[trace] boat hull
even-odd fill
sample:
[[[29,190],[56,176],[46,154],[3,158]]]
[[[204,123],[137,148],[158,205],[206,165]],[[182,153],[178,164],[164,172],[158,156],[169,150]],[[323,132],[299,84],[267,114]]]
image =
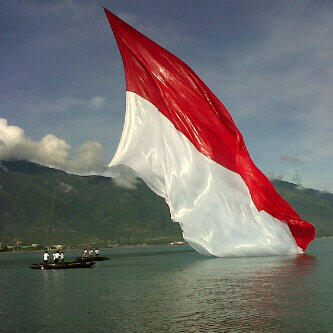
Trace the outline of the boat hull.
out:
[[[100,261],[109,260],[109,258],[107,257],[77,257],[76,260],[78,262],[85,262]]]
[[[91,268],[95,263],[90,261],[88,262],[67,262],[55,264],[32,264],[31,263],[30,268],[35,269],[41,269],[45,270],[52,269],[63,269],[82,268]]]

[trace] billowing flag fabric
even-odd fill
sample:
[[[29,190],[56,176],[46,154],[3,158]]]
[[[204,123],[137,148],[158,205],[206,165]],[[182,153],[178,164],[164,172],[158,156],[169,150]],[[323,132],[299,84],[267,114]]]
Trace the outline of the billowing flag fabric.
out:
[[[109,166],[123,164],[133,169],[155,193],[164,198],[169,207],[172,220],[179,223],[183,231],[183,237],[194,249],[203,254],[225,257],[231,256],[280,255],[302,253],[313,239],[315,231],[311,224],[303,220],[285,200],[281,198],[265,175],[257,168],[250,157],[242,137],[227,109],[196,74],[185,63],[163,48],[105,9],[106,14],[118,44],[124,65],[126,78],[126,112],[124,128],[118,148]]]

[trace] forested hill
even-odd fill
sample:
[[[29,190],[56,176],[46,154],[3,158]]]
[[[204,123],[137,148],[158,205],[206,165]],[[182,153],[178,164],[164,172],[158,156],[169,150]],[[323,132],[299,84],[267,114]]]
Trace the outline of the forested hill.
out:
[[[16,238],[27,244],[32,243],[53,244],[57,243],[66,244],[85,244],[89,242],[108,242],[112,244],[164,243],[168,241],[181,240],[181,231],[178,224],[171,221],[168,208],[163,199],[154,194],[139,178],[134,188],[119,187],[113,179],[99,176],[84,176],[71,175],[59,170],[45,167],[31,162],[21,161],[2,161],[0,167],[0,242],[7,244],[12,244]],[[317,236],[328,235],[333,235],[332,219],[333,215],[333,194],[302,188],[294,184],[276,180],[274,185],[278,191],[296,210],[301,216],[314,224],[317,229]]]

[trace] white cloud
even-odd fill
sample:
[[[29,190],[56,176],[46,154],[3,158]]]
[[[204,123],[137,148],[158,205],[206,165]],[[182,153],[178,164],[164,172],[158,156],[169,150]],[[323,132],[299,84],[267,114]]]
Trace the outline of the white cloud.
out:
[[[117,166],[108,167],[103,173],[104,176],[115,178],[114,182],[117,186],[122,187],[128,189],[136,189],[137,187],[138,181],[137,176],[134,170],[131,168],[125,165],[115,165]]]
[[[42,138],[39,142],[34,143],[38,149],[36,152],[36,158],[40,158],[40,162],[42,162],[48,165],[55,165],[65,167],[67,161],[69,157],[69,151],[71,147],[66,141],[59,138],[52,134],[48,134]]]
[[[101,171],[105,170],[105,164],[103,160],[103,156],[104,150],[102,146],[99,142],[95,141],[89,141],[82,144],[76,151],[76,155],[70,162],[69,160],[68,166],[74,170],[77,170],[81,172],[88,172],[92,170]]]
[[[23,130],[20,127],[8,125],[7,120],[3,118],[0,118],[0,139],[1,143],[0,148],[0,159],[4,160],[11,159],[15,159],[18,155],[18,158],[22,159],[26,159],[32,156],[37,156],[37,143],[26,137]]]
[[[89,99],[77,99],[69,96],[65,96],[53,101],[43,101],[37,104],[24,105],[24,108],[28,110],[30,114],[39,115],[40,113],[45,114],[49,113],[56,114],[66,113],[72,111],[76,108],[81,108],[89,109],[98,110],[105,104],[106,98],[102,96],[96,96]]]
[[[106,100],[106,98],[101,96],[97,96],[92,98],[91,98],[89,102],[89,106],[93,109],[95,110],[99,110],[104,104]]]
[[[80,100],[75,99],[71,97],[66,96],[57,100],[53,103],[43,102],[40,106],[40,108],[48,111],[54,113],[60,113],[68,111],[71,108],[78,105],[82,105],[84,102]]]
[[[138,180],[135,178],[124,178],[120,177],[116,178],[115,177],[114,181],[116,185],[123,188],[130,189],[132,190],[137,188]]]
[[[61,169],[69,172],[82,174],[89,173],[100,173],[105,170],[106,166],[103,160],[103,147],[99,142],[93,141],[86,142],[76,149],[71,157],[71,146],[64,140],[59,138],[52,134],[47,134],[39,141],[35,141],[25,135],[24,130],[17,126],[9,125],[6,119],[0,117],[0,160],[14,160],[23,159],[36,162],[44,165]]]

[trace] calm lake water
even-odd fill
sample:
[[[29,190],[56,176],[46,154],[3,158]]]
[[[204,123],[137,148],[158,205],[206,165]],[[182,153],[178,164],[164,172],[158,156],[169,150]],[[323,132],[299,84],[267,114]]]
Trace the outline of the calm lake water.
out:
[[[29,264],[40,262],[41,252],[17,253],[0,253],[0,332],[192,332],[333,332],[333,239],[320,239],[312,243],[306,256],[290,257],[213,258],[201,256],[186,246],[170,246],[139,248],[105,249],[101,253],[111,257],[111,261],[99,262],[91,269],[53,270],[46,271],[29,269]],[[77,256],[79,251],[66,251],[67,259]]]

